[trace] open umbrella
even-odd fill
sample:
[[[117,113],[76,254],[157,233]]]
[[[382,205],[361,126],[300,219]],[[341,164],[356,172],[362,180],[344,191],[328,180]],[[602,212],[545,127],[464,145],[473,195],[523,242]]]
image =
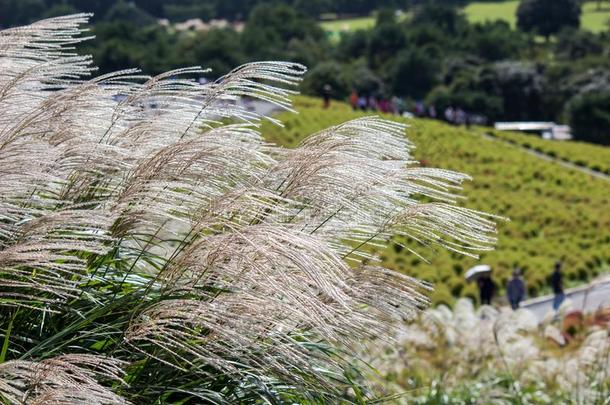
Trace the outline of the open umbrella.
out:
[[[465,277],[467,281],[472,281],[485,274],[488,274],[492,272],[491,266],[483,264],[479,265],[477,265],[471,268],[465,273]]]

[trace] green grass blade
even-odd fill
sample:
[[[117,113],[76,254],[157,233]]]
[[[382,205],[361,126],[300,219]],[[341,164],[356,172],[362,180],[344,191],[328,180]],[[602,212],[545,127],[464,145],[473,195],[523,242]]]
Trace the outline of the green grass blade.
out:
[[[8,350],[10,339],[11,334],[14,322],[15,319],[19,311],[18,307],[14,312],[9,322],[5,335],[1,351],[0,352],[0,363],[3,363],[5,361]]]

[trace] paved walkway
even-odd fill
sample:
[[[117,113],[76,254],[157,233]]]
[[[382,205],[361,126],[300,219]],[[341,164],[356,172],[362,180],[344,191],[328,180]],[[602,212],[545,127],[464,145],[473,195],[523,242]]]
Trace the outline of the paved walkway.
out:
[[[573,288],[566,290],[566,300],[570,299],[573,310],[579,310],[585,312],[591,312],[601,308],[610,308],[610,277],[607,277],[593,282],[586,286]],[[522,303],[521,307],[525,308],[534,313],[539,320],[543,320],[547,313],[552,312],[553,295],[548,295],[527,300]]]
[[[605,180],[610,181],[610,175],[600,172],[592,170],[586,167],[580,166],[566,160],[554,157],[527,147],[513,143],[487,133],[481,134],[487,139],[499,142],[522,150],[527,153],[544,160],[556,163],[564,167],[579,171],[586,174]]]

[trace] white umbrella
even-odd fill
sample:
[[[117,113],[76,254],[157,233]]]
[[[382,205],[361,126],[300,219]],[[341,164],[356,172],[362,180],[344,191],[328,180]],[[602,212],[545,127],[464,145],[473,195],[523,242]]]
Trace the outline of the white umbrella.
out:
[[[492,270],[490,265],[480,264],[482,265],[477,265],[471,268],[465,273],[465,277],[467,281],[472,281],[472,280],[477,278],[482,275],[485,274],[491,273]]]

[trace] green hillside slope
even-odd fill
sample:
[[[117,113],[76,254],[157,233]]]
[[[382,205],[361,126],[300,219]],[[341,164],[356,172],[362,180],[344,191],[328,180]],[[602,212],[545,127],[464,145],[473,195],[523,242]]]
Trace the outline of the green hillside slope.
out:
[[[502,287],[510,275],[513,265],[523,267],[530,296],[548,291],[546,278],[556,260],[563,257],[569,285],[581,283],[610,268],[610,182],[537,158],[515,146],[483,137],[479,130],[452,127],[436,121],[424,120],[408,120],[411,125],[407,136],[418,146],[413,155],[426,165],[456,170],[470,174],[475,179],[464,186],[465,206],[509,217],[512,221],[500,224],[498,249],[482,256],[481,262],[494,266],[496,280]],[[408,274],[437,283],[433,298],[437,302],[451,302],[454,296],[476,295],[475,285],[464,283],[463,272],[478,261],[442,251],[419,250],[431,263],[427,263],[403,251],[395,244],[380,253],[385,265]],[[300,97],[295,100],[300,114],[283,113],[280,117],[286,123],[283,129],[266,123],[263,132],[269,140],[290,147],[295,146],[305,136],[317,130],[363,115],[353,111],[346,105],[335,102],[329,110],[321,110],[321,100]],[[599,150],[600,154],[608,152],[602,147],[592,147],[589,151]]]

